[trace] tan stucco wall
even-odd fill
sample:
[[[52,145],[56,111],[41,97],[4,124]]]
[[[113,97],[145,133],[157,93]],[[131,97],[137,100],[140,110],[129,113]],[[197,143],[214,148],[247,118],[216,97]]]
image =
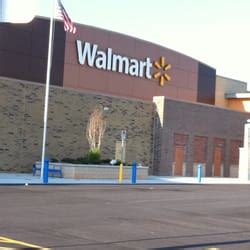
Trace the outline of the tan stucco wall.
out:
[[[231,109],[241,111],[250,112],[250,99],[228,99],[228,108]]]
[[[232,109],[240,111],[246,111],[243,109],[243,105],[239,103],[236,105],[231,103],[231,99],[226,99],[225,97],[225,93],[229,93],[246,92],[246,89],[247,85],[245,82],[239,81],[232,79],[219,76],[216,76],[216,82],[215,101],[215,105],[220,107]]]
[[[135,160],[143,165],[149,165],[151,160],[152,120],[153,104],[149,102],[105,96],[57,87],[50,87],[50,92],[48,122],[48,140],[47,155],[59,159],[66,157],[75,158],[84,156],[88,150],[88,144],[85,134],[86,126],[89,116],[96,105],[101,105],[109,108],[105,113],[105,118],[107,122],[107,128],[104,137],[102,147],[102,158],[115,158],[115,146],[120,137],[121,130],[126,129],[128,136],[126,152],[126,159],[129,163]],[[31,171],[33,162],[41,160],[43,122],[44,85],[23,81],[4,78],[0,78],[0,171],[12,170],[19,171]]]

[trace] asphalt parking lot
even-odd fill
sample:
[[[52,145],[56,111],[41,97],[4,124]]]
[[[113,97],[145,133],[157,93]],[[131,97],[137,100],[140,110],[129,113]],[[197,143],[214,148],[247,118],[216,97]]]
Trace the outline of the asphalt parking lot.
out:
[[[0,186],[0,247],[10,247],[25,248],[34,246],[53,249],[164,249],[208,249],[212,247],[223,249],[250,249],[250,185],[129,185],[67,185],[65,186]],[[14,241],[8,243],[5,239],[10,239]]]

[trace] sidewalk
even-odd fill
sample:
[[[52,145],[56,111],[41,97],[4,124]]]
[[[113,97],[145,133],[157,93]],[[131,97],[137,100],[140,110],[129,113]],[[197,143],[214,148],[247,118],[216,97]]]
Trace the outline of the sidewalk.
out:
[[[250,184],[250,181],[243,181],[236,178],[230,178],[208,177],[202,178],[200,183],[196,177],[188,177],[156,176],[150,176],[144,180],[137,180],[137,184],[245,184]],[[0,185],[12,185],[43,184],[39,176],[33,176],[32,174],[10,173],[0,173]],[[61,185],[66,184],[64,185],[70,184],[74,185],[75,184],[119,184],[118,179],[114,180],[110,179],[70,179],[53,177],[49,177],[49,184],[57,184]],[[131,184],[131,180],[127,179],[123,180],[122,184]]]

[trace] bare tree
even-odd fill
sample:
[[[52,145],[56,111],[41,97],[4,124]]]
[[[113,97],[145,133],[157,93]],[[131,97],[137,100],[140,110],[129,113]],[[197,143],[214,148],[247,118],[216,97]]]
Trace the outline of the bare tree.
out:
[[[106,127],[106,123],[103,117],[103,112],[102,108],[98,107],[96,107],[93,112],[90,116],[87,126],[86,133],[87,138],[89,143],[90,149],[90,150],[94,150],[96,149],[100,150],[102,140]]]

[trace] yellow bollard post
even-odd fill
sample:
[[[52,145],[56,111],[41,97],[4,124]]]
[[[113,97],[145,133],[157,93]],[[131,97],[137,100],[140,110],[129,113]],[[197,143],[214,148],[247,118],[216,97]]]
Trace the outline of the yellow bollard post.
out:
[[[123,179],[123,165],[121,162],[119,169],[119,183],[122,183]]]

